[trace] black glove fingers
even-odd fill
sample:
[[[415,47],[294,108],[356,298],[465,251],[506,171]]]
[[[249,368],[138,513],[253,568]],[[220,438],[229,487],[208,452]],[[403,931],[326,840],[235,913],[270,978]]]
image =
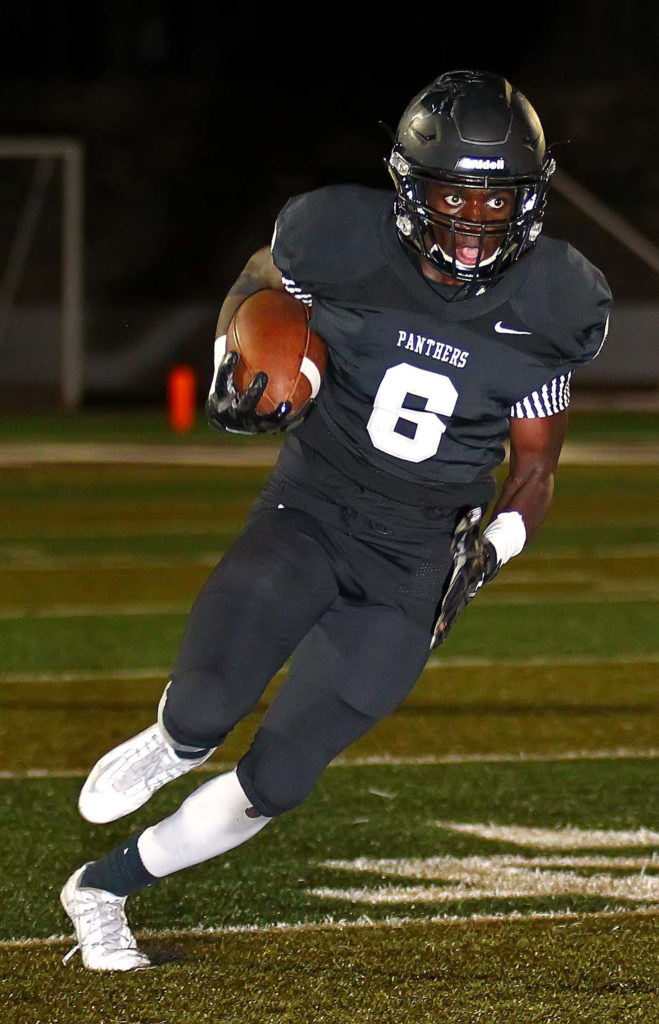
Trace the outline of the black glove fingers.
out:
[[[238,352],[233,351],[229,351],[224,356],[219,366],[216,378],[214,391],[218,397],[222,397],[232,392],[236,393],[233,378],[234,370],[239,358]]]
[[[256,411],[256,407],[262,396],[267,386],[268,377],[265,372],[258,372],[249,385],[241,395],[237,397],[233,407],[233,413],[237,420],[250,416]]]
[[[223,414],[231,405],[235,398],[236,392],[233,377],[234,369],[239,357],[236,352],[228,352],[223,358],[218,369],[213,390],[208,400],[207,407],[211,408],[218,414]]]

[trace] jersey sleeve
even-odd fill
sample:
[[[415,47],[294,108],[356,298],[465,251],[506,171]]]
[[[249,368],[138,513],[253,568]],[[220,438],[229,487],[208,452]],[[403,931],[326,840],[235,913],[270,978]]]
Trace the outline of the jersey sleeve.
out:
[[[563,411],[568,408],[570,401],[570,383],[572,375],[572,371],[552,377],[552,378],[540,388],[523,397],[512,406],[510,412],[510,418],[543,418],[552,416]]]
[[[283,275],[285,287],[303,301],[310,301],[312,296],[332,294],[334,285],[357,278],[370,263],[378,249],[375,236],[379,210],[382,206],[382,192],[353,185],[338,185],[323,188],[291,198],[284,206],[276,221],[271,248],[274,262]]]
[[[510,409],[510,418],[539,418],[553,416],[567,409],[570,403],[570,388],[574,373],[594,359],[600,352],[607,335],[612,297],[604,275],[568,242],[547,238],[538,245],[538,259],[534,261],[532,274],[528,277],[528,286],[519,297],[519,313],[523,310],[529,323],[544,340],[542,350],[538,352],[538,385],[515,398]]]

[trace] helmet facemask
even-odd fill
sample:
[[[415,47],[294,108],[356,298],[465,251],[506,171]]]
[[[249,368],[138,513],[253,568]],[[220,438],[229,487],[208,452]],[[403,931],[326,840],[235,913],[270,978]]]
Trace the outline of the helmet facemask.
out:
[[[414,167],[395,147],[387,165],[396,185],[397,196],[395,204],[396,225],[402,242],[429,261],[448,277],[469,284],[491,284],[534,243],[541,230],[548,183],[555,164],[549,157],[545,162],[541,175],[533,178],[519,178],[465,175],[447,172],[428,173],[428,169]],[[510,216],[504,220],[474,221],[442,212],[434,208],[428,195],[433,183],[455,188],[507,193],[512,197]]]

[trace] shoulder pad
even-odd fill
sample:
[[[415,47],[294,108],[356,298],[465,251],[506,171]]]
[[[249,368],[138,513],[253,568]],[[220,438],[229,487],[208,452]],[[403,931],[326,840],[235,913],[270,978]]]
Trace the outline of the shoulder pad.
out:
[[[394,193],[353,185],[334,185],[290,198],[277,218],[272,246],[274,262],[284,275],[313,294],[322,294],[323,286],[364,276],[374,270],[384,260],[378,238],[382,215],[388,207],[393,208]]]
[[[544,237],[540,237],[528,265],[530,272],[519,295],[514,299],[517,309],[528,309],[533,320],[542,319],[547,336],[552,337],[564,354],[566,366],[575,367],[588,362],[597,355],[605,339],[612,298],[605,276],[576,249],[565,241]]]

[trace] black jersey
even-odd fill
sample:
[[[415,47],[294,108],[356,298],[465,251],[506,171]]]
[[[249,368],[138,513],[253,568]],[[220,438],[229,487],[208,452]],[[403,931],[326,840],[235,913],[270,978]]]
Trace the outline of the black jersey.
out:
[[[470,297],[447,302],[446,293],[424,277],[415,258],[400,244],[393,217],[393,195],[389,192],[349,185],[328,187],[290,199],[277,219],[272,256],[290,290],[312,303],[312,325],[329,347],[328,369],[313,412],[295,432],[298,439],[317,449],[353,477],[385,493],[484,502],[494,493],[490,473],[502,460],[511,416],[547,416],[567,406],[571,372],[597,355],[605,336],[611,297],[604,276],[568,243],[541,237],[531,251],[509,269],[496,284]]]

